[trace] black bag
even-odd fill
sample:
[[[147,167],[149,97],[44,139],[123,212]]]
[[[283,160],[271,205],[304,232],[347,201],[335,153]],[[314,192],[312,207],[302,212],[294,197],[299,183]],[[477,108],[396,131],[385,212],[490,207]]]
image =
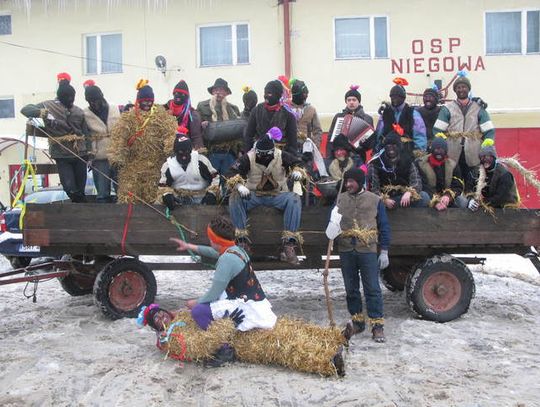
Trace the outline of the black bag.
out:
[[[210,122],[203,133],[204,142],[215,143],[227,142],[242,139],[244,131],[247,125],[247,121],[242,119],[236,119],[234,120]]]

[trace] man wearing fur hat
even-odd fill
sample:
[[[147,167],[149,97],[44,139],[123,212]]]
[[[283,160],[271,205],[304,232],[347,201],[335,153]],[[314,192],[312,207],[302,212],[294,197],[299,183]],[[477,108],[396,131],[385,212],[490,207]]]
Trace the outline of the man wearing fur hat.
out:
[[[384,204],[378,196],[365,190],[365,173],[360,169],[350,169],[344,175],[345,187],[346,191],[339,194],[336,207],[332,211],[330,221],[326,230],[327,237],[332,240],[338,239],[338,249],[346,293],[347,307],[352,319],[346,326],[343,333],[347,339],[365,330],[365,323],[362,311],[362,300],[360,292],[360,277],[361,277],[366,303],[367,312],[372,330],[372,337],[375,342],[385,342],[384,329],[383,299],[379,281],[380,270],[389,266],[388,250],[390,246],[390,228]],[[377,250],[381,252],[377,258]]]
[[[162,105],[154,105],[154,96],[152,88],[148,85],[148,81],[142,80],[137,85],[138,93],[134,108],[122,114],[121,118],[113,128],[108,153],[109,162],[118,168],[118,202],[126,203],[132,200],[132,195],[147,202],[154,202],[156,193],[161,165],[172,152],[177,124],[175,118],[165,111]]]
[[[209,160],[204,156],[192,148],[192,140],[186,136],[187,130],[183,127],[179,126],[174,144],[174,155],[168,158],[161,168],[161,177],[159,182],[158,195],[158,202],[163,202],[170,210],[174,210],[178,205],[193,204],[203,204],[212,205],[217,203],[217,196],[219,185],[219,177],[217,172],[212,166]]]
[[[284,149],[291,154],[298,154],[297,135],[297,124],[295,116],[282,105],[281,100],[283,93],[283,86],[281,81],[274,80],[267,83],[264,89],[264,102],[257,105],[251,113],[245,133],[243,151],[246,153],[252,149],[254,142],[264,137],[269,130],[274,127],[278,127],[283,135],[283,141],[277,146],[284,145]]]
[[[116,171],[109,163],[107,155],[110,138],[110,132],[120,118],[120,111],[118,107],[109,105],[105,99],[101,89],[95,84],[93,80],[89,80],[84,83],[85,89],[85,98],[89,105],[84,111],[85,117],[92,139],[92,151],[94,154],[94,158],[91,163],[94,182],[97,192],[96,202],[101,203],[109,203],[114,201],[111,195],[111,179],[116,182]]]
[[[209,122],[215,122],[232,120],[240,118],[240,112],[238,107],[227,100],[227,96],[232,94],[232,92],[228,85],[227,81],[221,78],[217,78],[214,84],[206,89],[212,95],[210,99],[201,102],[196,106],[201,118],[203,130],[207,127]],[[212,164],[219,174],[225,174],[234,161],[238,152],[241,147],[242,140],[232,142],[206,143],[209,158]]]
[[[290,82],[291,86],[292,100],[291,106],[297,118],[297,138],[299,143],[303,143],[309,137],[319,149],[320,147],[322,135],[322,130],[316,110],[314,106],[307,102],[309,91],[304,81],[297,79],[292,79]]]
[[[480,164],[471,171],[469,177],[466,181],[466,191],[475,195],[468,201],[468,208],[472,211],[477,211],[482,203],[492,208],[519,207],[520,200],[515,181],[511,172],[497,159],[497,155],[493,141],[488,139],[483,142],[479,154]]]
[[[441,109],[433,129],[433,133],[442,132],[448,136],[448,156],[459,164],[463,178],[468,178],[471,168],[477,166],[479,162],[478,154],[483,140],[495,138],[495,129],[489,115],[486,110],[482,107],[482,103],[473,101],[469,96],[471,89],[471,85],[470,80],[461,71],[453,85],[453,89],[458,99],[444,105]]]
[[[82,109],[74,105],[75,95],[75,90],[69,83],[69,75],[65,77],[58,76],[59,82],[56,99],[36,104],[28,104],[21,109],[21,113],[28,118],[42,118],[44,123],[43,131],[36,133],[44,137],[48,137],[49,145],[49,155],[56,161],[61,184],[66,193],[74,203],[86,202],[85,190],[87,175],[87,160],[91,160],[93,156],[90,152],[92,148],[91,140],[84,113]]]
[[[427,207],[429,202],[429,197],[426,192],[422,191],[422,182],[416,166],[409,154],[402,154],[401,141],[400,135],[393,131],[385,135],[382,147],[378,154],[373,157],[368,166],[368,189],[375,194],[380,196],[383,203],[388,209],[392,209],[398,206],[405,207]]]
[[[440,96],[438,88],[435,85],[434,87],[425,89],[423,96],[423,105],[416,108],[416,109],[420,114],[425,124],[426,130],[427,143],[429,149],[434,136],[433,129],[435,123],[438,117],[441,108],[442,107],[438,105]]]
[[[349,90],[345,94],[345,99],[346,107],[339,113],[335,114],[328,133],[329,137],[330,137],[334,134],[338,119],[342,118],[349,114],[360,118],[367,122],[373,128],[373,120],[371,116],[365,113],[362,105],[361,104],[361,95],[356,85],[352,85]],[[356,151],[362,163],[366,161],[366,152],[374,147],[375,141],[374,136],[370,141],[360,146]],[[327,144],[326,153],[326,157],[332,157],[333,145],[332,147],[333,140],[329,139]]]
[[[390,89],[390,105],[384,102],[379,111],[379,118],[376,131],[378,136],[378,150],[384,143],[384,139],[390,132],[394,131],[397,124],[404,131],[401,135],[401,145],[402,153],[414,157],[418,157],[424,154],[427,148],[426,127],[420,113],[406,103],[406,91],[404,87],[409,84],[404,78],[394,78],[395,85]]]
[[[173,99],[169,100],[164,106],[166,110],[176,118],[178,125],[188,130],[186,136],[190,138],[194,149],[199,150],[204,147],[203,139],[202,135],[201,118],[198,112],[192,107],[191,102],[189,88],[187,84],[184,80],[180,80],[173,89]]]
[[[301,199],[296,193],[290,192],[287,183],[289,176],[293,182],[300,182],[303,177],[303,172],[300,168],[301,162],[297,156],[285,151],[275,148],[274,138],[280,140],[281,132],[278,127],[273,127],[255,143],[255,148],[249,151],[236,161],[231,168],[230,177],[228,183],[232,191],[229,206],[230,215],[237,230],[239,241],[244,247],[248,247],[247,215],[250,210],[259,206],[263,206],[276,208],[284,212],[284,219],[283,246],[280,255],[281,260],[294,264],[299,264],[295,249],[301,241],[301,237],[298,231],[301,218]]]
[[[423,189],[429,196],[431,200],[431,204],[437,211],[442,211],[452,206],[465,207],[467,203],[465,199],[461,195],[463,191],[463,182],[460,172],[459,167],[456,162],[447,156],[448,147],[445,136],[439,132],[432,141],[430,148],[430,154],[419,159],[417,163],[422,179]]]

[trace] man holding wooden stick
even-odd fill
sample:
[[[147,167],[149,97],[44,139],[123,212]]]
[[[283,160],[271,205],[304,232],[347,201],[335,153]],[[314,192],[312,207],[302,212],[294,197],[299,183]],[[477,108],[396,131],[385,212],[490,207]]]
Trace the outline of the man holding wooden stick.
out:
[[[384,205],[378,196],[365,190],[365,172],[361,169],[354,168],[345,172],[344,181],[346,191],[341,193],[333,210],[326,232],[327,237],[332,240],[338,238],[338,247],[342,272],[346,291],[347,308],[351,316],[351,321],[347,323],[343,333],[347,339],[365,330],[365,322],[362,310],[362,300],[359,288],[361,276],[366,303],[367,312],[372,330],[372,335],[375,342],[385,342],[384,329],[383,302],[379,279],[379,271],[389,266],[388,250],[390,245],[390,228]],[[380,249],[380,253],[377,258],[377,245]]]

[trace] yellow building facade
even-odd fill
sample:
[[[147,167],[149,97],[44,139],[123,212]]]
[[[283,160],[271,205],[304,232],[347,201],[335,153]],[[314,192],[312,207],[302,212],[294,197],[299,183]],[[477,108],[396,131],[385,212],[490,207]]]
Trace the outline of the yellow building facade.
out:
[[[326,131],[333,114],[344,107],[343,96],[351,84],[359,85],[365,111],[375,115],[381,101],[386,100],[394,77],[401,76],[409,80],[408,93],[420,93],[436,81],[446,87],[458,69],[467,69],[473,87],[472,92],[489,103],[489,110],[498,127],[538,127],[540,122],[540,104],[535,91],[540,64],[538,15],[540,11],[539,0],[481,1],[458,0],[451,2],[412,0],[408,2],[341,0],[331,2],[320,0],[272,0],[114,1],[0,1],[0,109],[0,135],[20,135],[24,130],[24,119],[19,112],[23,105],[54,97],[57,72],[70,72],[73,86],[78,90],[76,104],[86,106],[81,84],[90,77],[101,87],[110,103],[124,104],[135,99],[135,84],[140,77],[149,78],[158,102],[166,103],[177,80],[187,80],[194,104],[209,97],[206,89],[218,77],[226,78],[233,92],[230,101],[241,106],[242,85],[251,85],[262,99],[263,84],[287,71],[288,54],[291,75],[305,81],[310,89],[309,101],[317,107]],[[160,71],[154,63],[158,55],[166,59],[166,70]],[[289,15],[288,31],[283,17]],[[285,31],[290,39],[290,48],[285,40]],[[419,102],[420,98],[411,97],[409,102]],[[450,87],[449,98],[454,96]]]

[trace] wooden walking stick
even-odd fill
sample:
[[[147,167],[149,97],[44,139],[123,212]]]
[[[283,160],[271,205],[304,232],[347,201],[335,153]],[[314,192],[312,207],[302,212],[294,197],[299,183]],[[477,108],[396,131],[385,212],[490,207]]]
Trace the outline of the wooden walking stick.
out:
[[[335,322],[333,318],[333,312],[332,305],[329,288],[328,283],[329,267],[331,254],[334,240],[330,239],[328,244],[325,264],[325,268],[323,274],[323,282],[326,300],[329,322],[330,320],[330,326],[333,327],[335,326]]]

